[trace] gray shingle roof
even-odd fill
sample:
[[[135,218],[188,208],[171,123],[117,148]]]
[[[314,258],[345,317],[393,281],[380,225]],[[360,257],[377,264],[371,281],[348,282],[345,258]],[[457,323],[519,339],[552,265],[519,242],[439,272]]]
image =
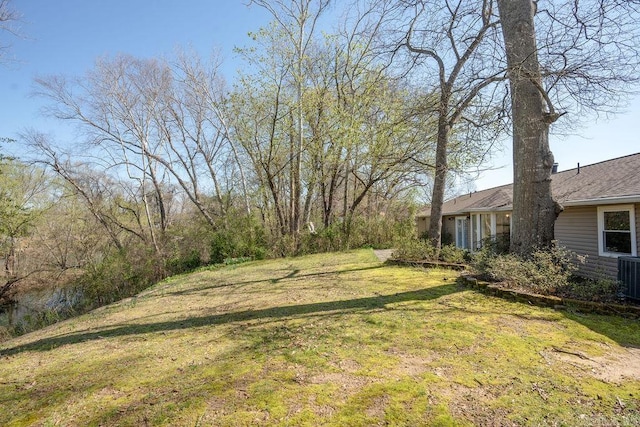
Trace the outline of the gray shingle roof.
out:
[[[614,201],[620,203],[626,200],[631,203],[640,202],[640,153],[629,155],[552,174],[552,191],[556,199],[563,205],[577,205],[600,204]],[[512,210],[512,201],[513,185],[509,184],[459,196],[444,203],[443,208],[443,215],[454,215],[459,213],[479,211]],[[423,216],[429,216],[429,208],[420,212]]]
[[[560,203],[569,204],[585,201],[590,201],[595,204],[604,199],[632,197],[640,197],[640,153],[634,154],[590,165],[577,168],[561,172],[552,176],[552,190],[554,195]]]

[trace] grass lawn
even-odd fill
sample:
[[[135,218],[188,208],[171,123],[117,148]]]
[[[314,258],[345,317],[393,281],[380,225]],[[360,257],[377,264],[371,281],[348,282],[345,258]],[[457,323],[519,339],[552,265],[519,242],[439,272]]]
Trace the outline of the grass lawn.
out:
[[[457,285],[455,272],[385,266],[367,249],[353,252],[249,263],[170,278],[138,296],[0,344],[0,425],[84,426],[99,425],[243,426],[250,425],[316,426],[430,425],[640,425],[640,323],[636,320],[557,311],[484,295]]]

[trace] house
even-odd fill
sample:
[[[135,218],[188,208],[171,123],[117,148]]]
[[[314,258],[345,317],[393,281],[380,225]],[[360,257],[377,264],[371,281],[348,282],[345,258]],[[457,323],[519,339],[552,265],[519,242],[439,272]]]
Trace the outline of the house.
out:
[[[564,210],[557,219],[555,225],[555,237],[559,244],[579,255],[587,255],[586,263],[580,266],[580,273],[586,276],[604,275],[615,279],[617,272],[617,257],[622,256],[638,256],[640,222],[636,221],[640,212],[640,153],[630,155],[576,168],[552,174],[552,191],[556,200],[564,206]],[[478,250],[486,239],[501,239],[508,241],[510,235],[513,185],[510,184],[459,196],[443,204],[443,243],[448,241],[459,247],[471,250]],[[416,219],[419,235],[428,230],[430,210],[428,208],[419,212]]]

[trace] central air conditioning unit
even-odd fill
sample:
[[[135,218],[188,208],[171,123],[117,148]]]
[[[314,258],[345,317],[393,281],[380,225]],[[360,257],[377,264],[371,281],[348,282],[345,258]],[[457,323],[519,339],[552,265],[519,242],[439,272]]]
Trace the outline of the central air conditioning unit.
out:
[[[618,276],[617,274],[618,281],[622,283],[622,292],[625,297],[633,299],[640,300],[640,257],[619,257],[618,260]]]

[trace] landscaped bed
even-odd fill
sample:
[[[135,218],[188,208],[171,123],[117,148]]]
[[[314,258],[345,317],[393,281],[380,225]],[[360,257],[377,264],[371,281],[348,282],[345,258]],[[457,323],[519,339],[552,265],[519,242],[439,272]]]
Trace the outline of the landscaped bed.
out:
[[[136,297],[0,344],[0,425],[362,425],[637,425],[640,421],[640,326],[637,320],[542,307],[483,294],[458,282],[459,272],[441,269],[430,270],[384,265],[368,250],[243,264],[171,278]]]

